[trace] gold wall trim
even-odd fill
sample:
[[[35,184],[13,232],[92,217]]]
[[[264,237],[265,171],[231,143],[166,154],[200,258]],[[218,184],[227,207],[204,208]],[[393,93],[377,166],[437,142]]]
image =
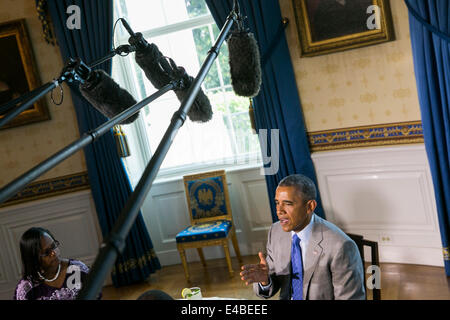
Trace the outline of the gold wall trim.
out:
[[[313,132],[308,133],[311,152],[335,150],[350,148],[381,146],[404,144],[420,143],[424,142],[422,125],[421,121],[394,123],[370,126],[366,126]]]
[[[11,199],[0,205],[0,207],[3,207],[11,205],[55,196],[82,190],[89,189],[90,185],[87,172],[80,173],[44,180],[29,184],[29,185],[19,192]]]
[[[127,260],[122,263],[116,263],[116,265],[112,268],[111,273],[114,277],[115,276],[119,273],[121,274],[126,273],[133,270],[137,268],[142,269],[148,266],[152,267],[153,261],[158,258],[155,251],[152,247],[148,252],[143,254],[137,259],[132,258],[132,259]]]

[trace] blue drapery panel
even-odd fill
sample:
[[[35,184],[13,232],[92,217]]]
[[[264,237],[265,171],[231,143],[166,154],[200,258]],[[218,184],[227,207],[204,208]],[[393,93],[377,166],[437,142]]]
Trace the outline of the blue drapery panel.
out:
[[[48,7],[53,23],[57,40],[64,60],[66,61],[70,58],[81,58],[87,65],[107,55],[112,50],[113,6],[112,0],[97,0],[93,1],[73,0],[48,0]],[[87,146],[84,150],[92,192],[103,237],[106,238],[130,195],[132,188],[122,162],[117,153],[113,134],[110,132],[91,145]],[[126,246],[123,253],[117,260],[112,272],[112,279],[115,286],[121,286],[144,281],[161,266],[155,254],[152,243],[141,214],[140,213],[126,241]],[[108,120],[93,108],[79,93],[76,88],[72,88],[72,97],[76,112],[80,132],[83,133],[93,129]],[[81,28],[72,30],[67,27],[66,22],[70,16],[77,13],[66,14],[67,10],[70,5],[77,5],[80,9]],[[98,67],[111,74],[111,60]]]
[[[450,230],[450,98],[450,44],[447,39],[450,34],[450,2],[446,0],[413,0],[406,3],[412,10],[409,16],[411,37],[414,65],[422,119],[425,144],[433,181],[440,230],[443,247],[445,268],[447,276],[450,276],[450,261],[449,252]],[[432,32],[432,28],[437,28],[439,32]]]
[[[245,1],[240,0],[239,2],[243,16],[247,17],[245,24],[255,36],[259,46],[262,59],[262,86],[259,95],[254,99],[255,120],[257,129],[269,129],[268,137],[269,141],[267,150],[271,151],[270,129],[279,129],[279,171],[273,175],[266,175],[266,180],[272,214],[272,218],[274,222],[278,220],[274,201],[275,190],[281,179],[291,174],[301,173],[312,179],[318,185],[313,164],[310,155],[307,135],[294,72],[284,31],[280,9],[278,1],[259,0]],[[205,0],[219,28],[223,26],[233,6],[233,0]],[[317,198],[318,205],[315,212],[321,217],[325,217],[319,192]]]

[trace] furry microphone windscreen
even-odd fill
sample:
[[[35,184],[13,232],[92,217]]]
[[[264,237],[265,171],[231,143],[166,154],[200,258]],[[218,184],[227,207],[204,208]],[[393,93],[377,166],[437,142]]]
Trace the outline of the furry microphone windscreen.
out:
[[[95,70],[92,75],[84,84],[80,84],[80,90],[82,94],[86,99],[89,102],[101,113],[109,119],[114,117],[129,108],[136,104],[136,101],[130,93],[121,87],[107,74],[102,70]],[[133,115],[120,124],[130,124],[138,118],[140,112],[138,112]]]
[[[253,34],[245,31],[238,31],[232,33],[227,42],[229,50],[229,60],[232,86],[235,93],[240,96],[249,97],[255,97],[259,92],[261,86],[262,80],[259,48],[258,47],[257,42]]]
[[[193,77],[188,75],[183,67],[177,67],[172,59],[170,65],[166,59],[155,44],[149,44],[144,48],[137,48],[135,58],[137,63],[142,69],[148,79],[156,89],[160,89],[172,81],[171,75],[183,80],[183,88],[174,90],[177,97],[180,102],[187,96],[187,92],[193,81]],[[188,113],[189,119],[194,122],[206,122],[211,120],[213,114],[211,105],[209,100],[205,93],[200,89]],[[132,45],[135,42],[132,36],[129,41]],[[166,64],[163,68],[162,64]]]
[[[200,89],[187,115],[191,121],[196,122],[207,122],[212,119],[213,114],[212,107],[208,98],[204,92]],[[194,79],[193,77],[188,75],[185,72],[184,80],[185,85],[186,83],[186,88],[182,90],[175,90],[175,93],[179,101],[183,101],[186,96],[187,96],[188,90],[192,83]]]
[[[155,44],[149,44],[144,48],[139,48],[136,52],[135,59],[137,63],[141,68],[144,72],[147,78],[152,84],[158,90],[170,83],[171,79],[167,73],[162,67],[160,62],[164,62],[164,57]],[[134,43],[131,40],[130,43]]]

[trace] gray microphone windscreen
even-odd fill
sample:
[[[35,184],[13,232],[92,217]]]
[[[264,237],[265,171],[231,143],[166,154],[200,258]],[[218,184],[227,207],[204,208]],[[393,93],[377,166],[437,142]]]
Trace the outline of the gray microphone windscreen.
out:
[[[189,76],[183,67],[179,67],[170,59],[171,63],[168,63],[166,59],[155,44],[149,44],[144,47],[139,47],[136,51],[135,59],[137,63],[142,69],[148,79],[156,89],[160,89],[171,82],[172,78],[169,74],[175,75],[179,79],[183,79],[183,88],[174,90],[177,97],[181,103],[187,95],[187,93],[193,81],[193,77]],[[208,122],[213,116],[212,107],[208,98],[204,92],[200,89],[188,113],[189,119],[194,122]],[[137,42],[135,38],[131,37],[129,41],[131,45]]]
[[[149,44],[143,48],[139,48],[136,50],[135,59],[137,63],[141,68],[144,72],[147,78],[152,84],[158,90],[170,83],[171,79],[167,73],[161,65],[166,62],[163,55],[155,44]],[[134,43],[134,42],[130,40],[130,43]]]
[[[187,115],[191,121],[196,122],[207,122],[212,119],[213,114],[211,105],[209,99],[204,92],[200,89]],[[183,101],[186,96],[187,96],[188,90],[194,79],[192,76],[185,75],[188,77],[187,84],[186,88],[182,90],[176,90],[175,93],[179,101]]]
[[[232,33],[227,42],[229,50],[229,60],[232,86],[235,93],[240,96],[249,97],[255,97],[259,93],[262,81],[262,75],[259,50],[256,39],[252,33],[243,31],[238,31]]]
[[[101,113],[109,119],[114,117],[137,103],[133,97],[129,92],[122,88],[107,74],[102,70],[94,70],[92,75],[84,84],[80,84],[80,90],[82,94],[86,99],[89,102]],[[140,112],[138,112],[133,115],[120,124],[130,124],[138,118]]]

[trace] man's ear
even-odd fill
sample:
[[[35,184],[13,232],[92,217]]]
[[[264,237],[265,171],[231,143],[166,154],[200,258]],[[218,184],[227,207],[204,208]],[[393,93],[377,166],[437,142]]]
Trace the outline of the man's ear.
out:
[[[309,200],[307,203],[307,212],[308,214],[313,213],[316,207],[317,207],[317,203],[316,200]]]

